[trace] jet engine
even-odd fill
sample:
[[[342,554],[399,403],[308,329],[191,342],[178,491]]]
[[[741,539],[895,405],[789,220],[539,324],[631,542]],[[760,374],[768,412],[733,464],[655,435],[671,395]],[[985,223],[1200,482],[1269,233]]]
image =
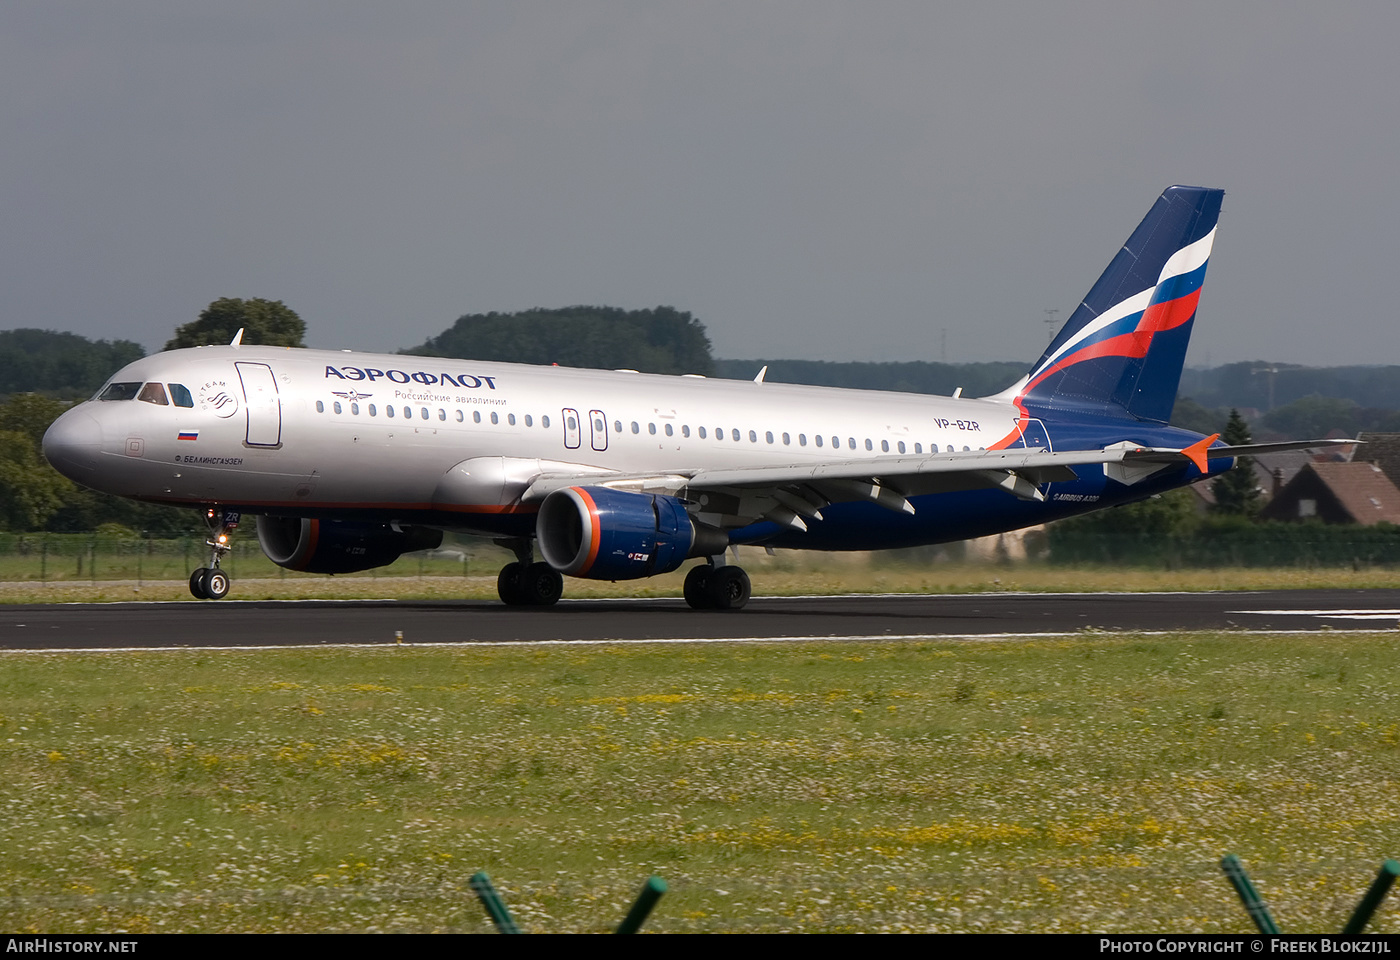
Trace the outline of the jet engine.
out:
[[[256,521],[260,546],[268,558],[281,567],[306,572],[336,574],[357,572],[390,564],[404,553],[437,548],[442,542],[442,532],[431,528],[410,526],[400,528],[387,524],[322,520],[293,517],[259,516]]]
[[[730,542],[723,531],[694,522],[680,500],[671,496],[620,491],[598,486],[577,486],[554,491],[543,501],[537,517],[536,535],[543,558],[559,573],[582,578],[610,580],[636,579],[672,571],[690,557],[721,554]]]

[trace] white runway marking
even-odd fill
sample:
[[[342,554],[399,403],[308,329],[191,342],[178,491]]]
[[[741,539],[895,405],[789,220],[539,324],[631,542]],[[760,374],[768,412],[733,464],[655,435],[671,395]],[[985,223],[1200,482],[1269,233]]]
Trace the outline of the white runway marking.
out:
[[[1260,615],[1265,616],[1306,616],[1324,619],[1381,620],[1400,619],[1400,609],[1366,609],[1299,610],[1243,610],[1227,611],[1228,614]]]

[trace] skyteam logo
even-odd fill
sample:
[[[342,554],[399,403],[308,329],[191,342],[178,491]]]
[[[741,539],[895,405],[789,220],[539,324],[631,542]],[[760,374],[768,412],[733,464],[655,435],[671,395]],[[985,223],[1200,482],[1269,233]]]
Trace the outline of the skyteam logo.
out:
[[[220,379],[204,383],[199,389],[199,403],[201,409],[212,413],[220,418],[227,418],[233,416],[240,409],[235,389],[226,382]]]

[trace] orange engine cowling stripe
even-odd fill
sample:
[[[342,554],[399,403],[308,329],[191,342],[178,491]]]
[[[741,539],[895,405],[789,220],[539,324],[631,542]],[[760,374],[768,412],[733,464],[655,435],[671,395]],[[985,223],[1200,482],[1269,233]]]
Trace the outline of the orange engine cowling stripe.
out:
[[[588,510],[591,530],[587,556],[583,564],[576,575],[585,577],[596,560],[600,548],[601,528],[600,519],[595,501],[583,487],[570,488],[581,497]]]

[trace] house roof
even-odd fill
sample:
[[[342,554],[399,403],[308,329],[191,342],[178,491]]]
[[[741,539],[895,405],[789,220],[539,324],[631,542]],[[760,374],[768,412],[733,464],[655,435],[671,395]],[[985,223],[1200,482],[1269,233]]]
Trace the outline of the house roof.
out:
[[[1381,522],[1400,524],[1400,491],[1375,464],[1367,462],[1333,463],[1311,463],[1308,468],[1313,471],[1337,499],[1340,504],[1359,524],[1370,525]]]
[[[1368,461],[1376,463],[1393,483],[1400,485],[1400,433],[1365,433],[1358,437],[1366,442],[1355,455],[1355,459]]]

